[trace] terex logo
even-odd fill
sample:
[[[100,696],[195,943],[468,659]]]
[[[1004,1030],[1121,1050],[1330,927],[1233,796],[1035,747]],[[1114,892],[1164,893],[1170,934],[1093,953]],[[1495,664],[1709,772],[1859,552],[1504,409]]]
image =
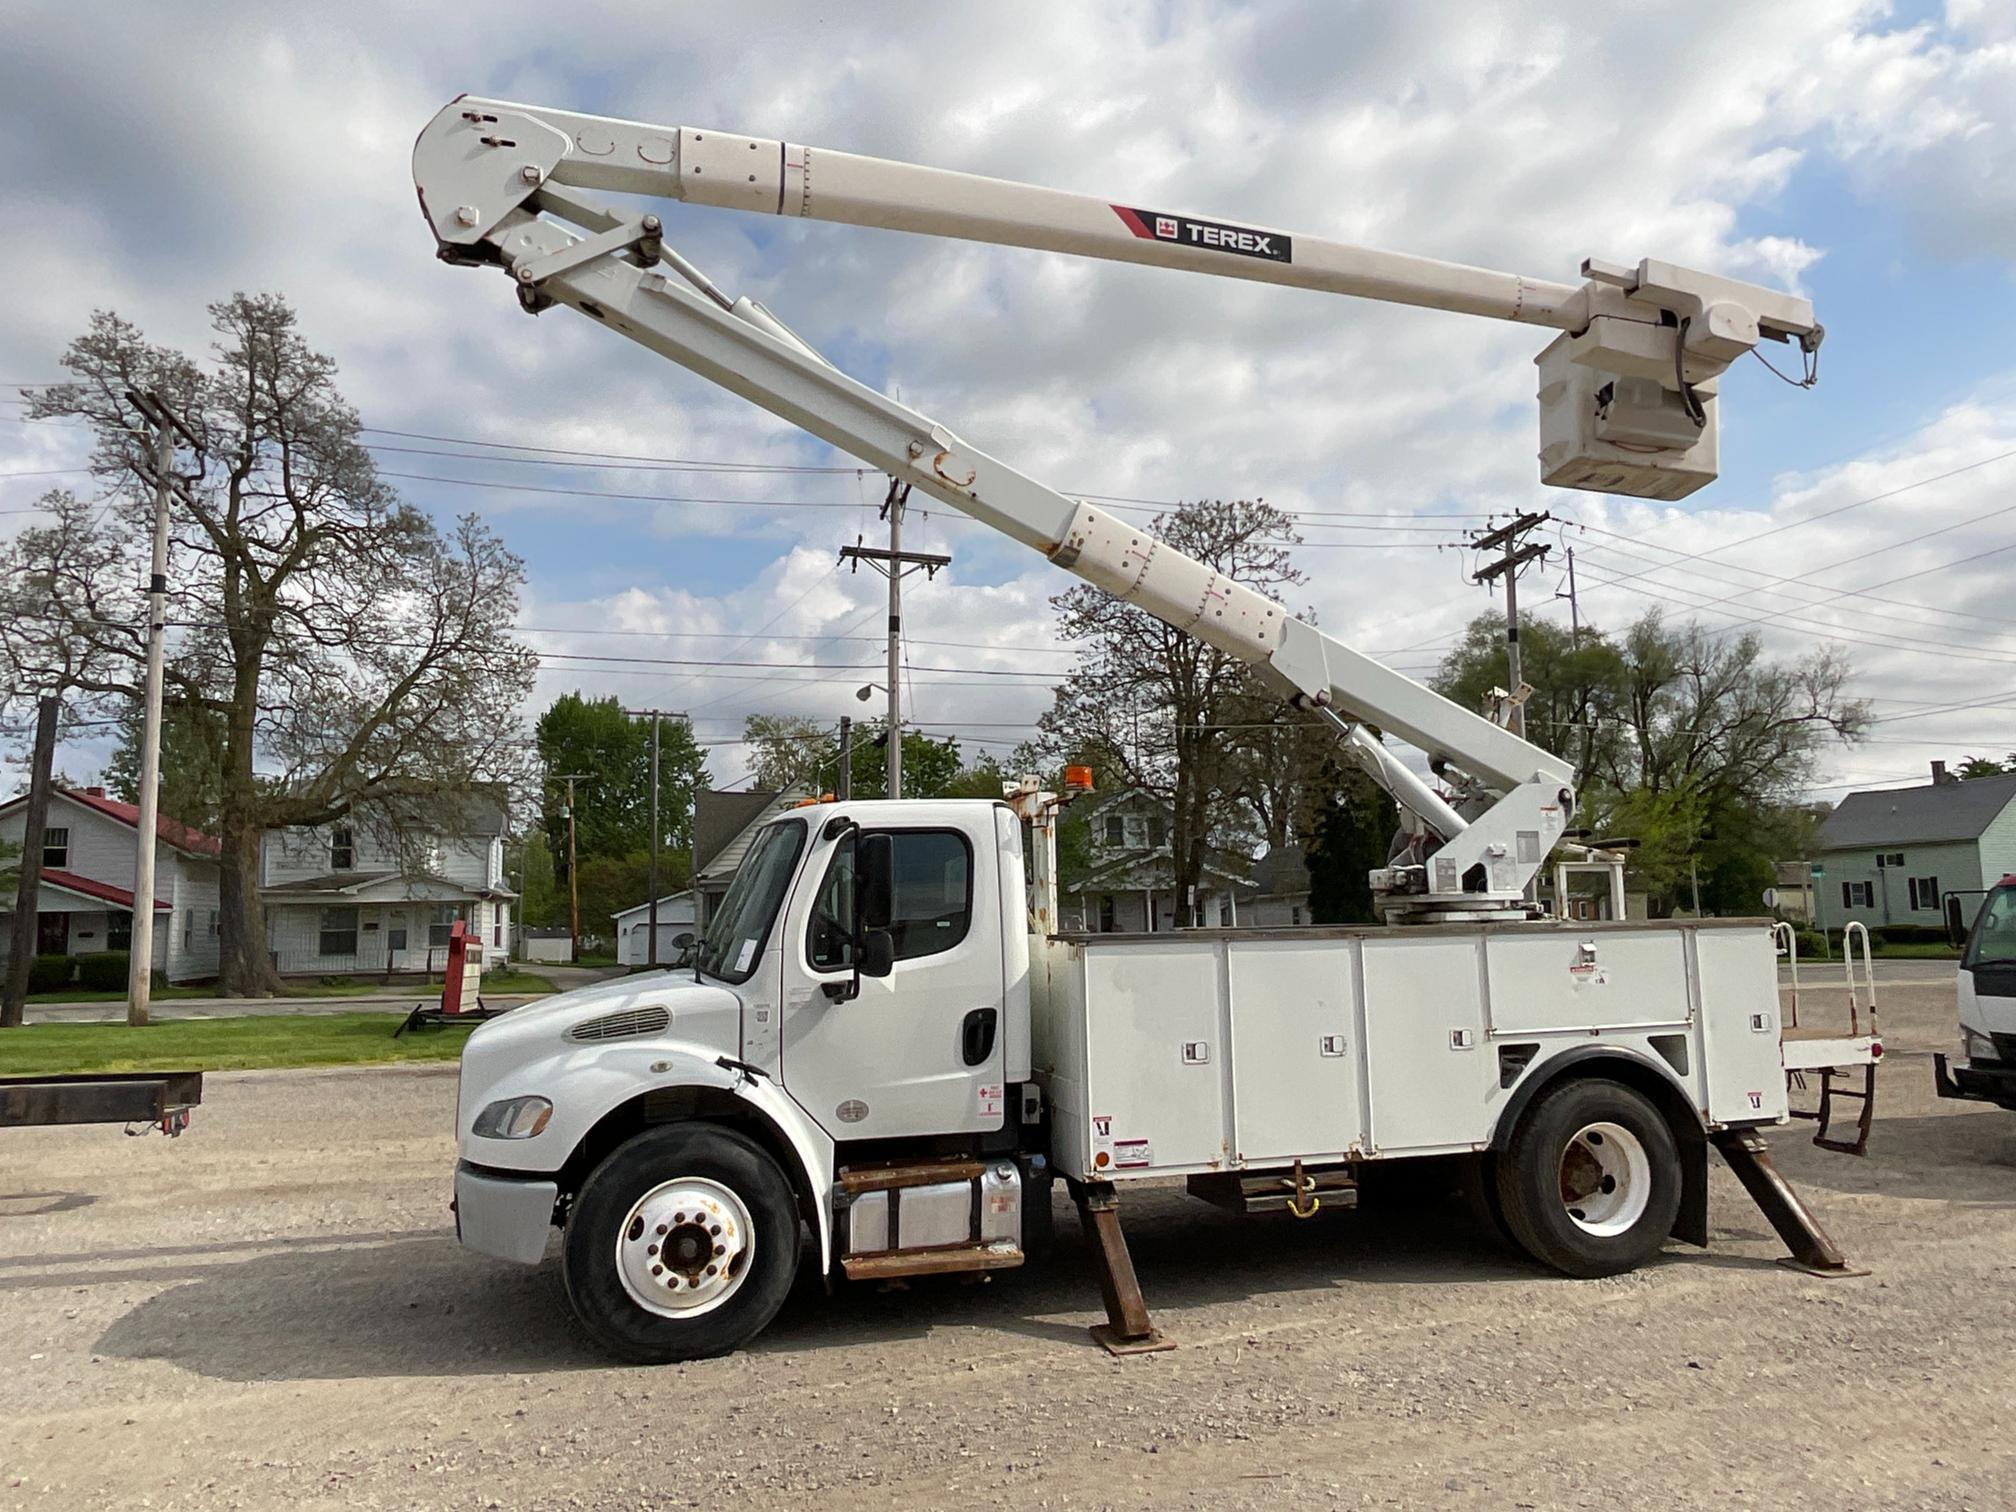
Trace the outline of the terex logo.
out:
[[[1292,237],[1282,233],[1261,232],[1247,228],[1115,205],[1114,210],[1136,237],[1213,250],[1285,263],[1292,262]]]

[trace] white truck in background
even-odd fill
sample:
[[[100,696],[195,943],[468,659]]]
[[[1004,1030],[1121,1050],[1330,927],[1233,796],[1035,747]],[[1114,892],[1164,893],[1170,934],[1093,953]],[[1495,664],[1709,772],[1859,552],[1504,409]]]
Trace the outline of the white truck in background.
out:
[[[1789,1113],[1771,927],[1762,921],[1586,924],[1538,918],[1526,886],[1563,840],[1576,806],[1572,770],[1553,754],[1391,670],[1096,506],[1058,493],[837,370],[760,304],[727,296],[666,242],[658,214],[615,211],[576,192],[599,189],[1153,264],[1544,325],[1560,332],[1539,358],[1543,478],[1552,483],[1677,499],[1714,476],[1719,374],[1763,338],[1817,350],[1821,332],[1805,300],[1660,263],[1589,264],[1575,287],[772,140],[464,98],[442,110],[415,145],[415,184],[443,260],[504,270],[532,314],[561,304],[733,390],[1253,667],[1288,703],[1325,723],[1403,808],[1406,841],[1372,879],[1389,927],[1094,936],[1057,930],[1053,838],[1063,795],[1023,782],[1000,801],[811,804],[764,827],[707,930],[697,966],[566,993],[475,1030],[462,1061],[455,1205],[462,1241],[478,1251],[536,1264],[559,1225],[567,1294],[588,1331],[625,1358],[668,1361],[734,1349],[768,1324],[809,1246],[821,1274],[877,1279],[1019,1266],[1048,1230],[1051,1182],[1065,1180],[1092,1242],[1114,1350],[1159,1348],[1118,1227],[1118,1193],[1138,1180],[1182,1178],[1198,1196],[1253,1212],[1350,1204],[1367,1165],[1450,1155],[1469,1162],[1501,1226],[1535,1258],[1573,1276],[1609,1275],[1638,1265],[1671,1237],[1707,1242],[1707,1150],[1719,1149],[1804,1267],[1849,1274],[1842,1256],[1771,1167],[1758,1132]],[[1800,1042],[1800,1068],[1873,1066],[1874,1031]],[[1415,745],[1444,791],[1388,750],[1383,735]]]
[[[1935,1090],[1941,1098],[1987,1101],[2016,1112],[2016,873],[2002,877],[1981,902],[1970,929],[1964,933],[1965,946],[1957,973],[1957,1012],[1961,1053],[1951,1060],[1945,1053],[1934,1054]],[[1948,898],[1949,921],[1958,925],[1953,915],[1958,898]]]

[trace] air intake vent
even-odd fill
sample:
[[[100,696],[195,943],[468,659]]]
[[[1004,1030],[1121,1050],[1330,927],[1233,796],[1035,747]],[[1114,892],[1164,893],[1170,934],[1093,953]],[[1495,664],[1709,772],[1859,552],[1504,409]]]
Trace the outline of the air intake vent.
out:
[[[566,1032],[566,1039],[577,1042],[599,1042],[655,1034],[665,1029],[669,1023],[669,1012],[664,1006],[648,1006],[609,1014],[577,1024]]]

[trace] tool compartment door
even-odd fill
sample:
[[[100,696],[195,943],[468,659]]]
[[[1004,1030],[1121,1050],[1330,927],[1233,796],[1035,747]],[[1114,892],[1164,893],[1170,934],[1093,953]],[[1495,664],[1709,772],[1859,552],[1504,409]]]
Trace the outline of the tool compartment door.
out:
[[[1363,1122],[1358,1083],[1359,1043],[1359,970],[1354,943],[1348,940],[1230,942],[1227,947],[1235,1156],[1248,1163],[1342,1154],[1363,1143]]]
[[[1189,942],[1172,935],[1168,941],[1099,945],[1084,952],[1087,1047],[1087,1111],[1092,1149],[1088,1163],[1095,1178],[1138,1175],[1150,1170],[1222,1168],[1227,1154],[1224,1119],[1225,1048],[1220,1032],[1224,985],[1222,948],[1212,940]]]

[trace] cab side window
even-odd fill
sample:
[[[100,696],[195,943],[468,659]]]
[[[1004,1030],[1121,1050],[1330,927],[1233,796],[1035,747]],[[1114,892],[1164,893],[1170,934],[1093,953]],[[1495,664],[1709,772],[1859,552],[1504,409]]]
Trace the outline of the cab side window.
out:
[[[890,928],[896,961],[919,958],[951,950],[967,937],[972,915],[972,856],[966,837],[952,830],[892,831],[893,907]],[[836,849],[814,906],[807,939],[807,959],[814,970],[839,970],[851,964],[851,944],[844,923],[853,916],[855,846],[851,836]]]

